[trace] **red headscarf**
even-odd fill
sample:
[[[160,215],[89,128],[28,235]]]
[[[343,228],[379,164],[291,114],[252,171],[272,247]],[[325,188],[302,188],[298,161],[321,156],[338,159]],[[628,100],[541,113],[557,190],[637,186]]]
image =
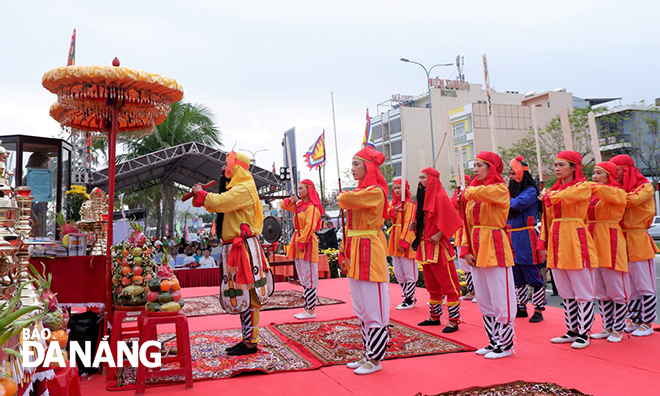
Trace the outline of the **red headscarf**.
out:
[[[426,218],[429,223],[435,224],[438,230],[442,231],[443,235],[449,238],[462,226],[462,221],[455,209],[442,185],[439,178],[440,174],[436,169],[429,167],[422,170],[422,173],[428,174],[423,209],[426,214]]]
[[[413,202],[411,197],[411,193],[409,184],[408,180],[406,180],[405,187],[405,202]],[[396,206],[401,204],[401,194],[396,194],[394,193],[394,189],[392,189],[392,206]],[[401,178],[397,178],[399,179],[394,180],[393,185],[401,185]]]
[[[385,156],[384,154],[369,146],[367,146],[356,153],[353,157],[363,161],[366,168],[366,174],[364,178],[358,182],[358,188],[366,188],[373,185],[379,186],[382,190],[385,197],[382,216],[387,219],[388,215],[388,204],[387,199],[388,189],[387,184],[379,168],[385,162]]]
[[[617,165],[615,163],[608,161],[598,163],[595,167],[602,170],[608,174],[608,181],[607,185],[614,187],[621,187],[621,185],[616,181],[618,173]]]
[[[630,156],[623,154],[613,157],[610,161],[619,167],[623,173],[623,187],[626,192],[631,192],[642,184],[649,183],[648,179],[642,175],[638,168],[635,167],[634,161]]]
[[[575,165],[575,170],[574,179],[571,183],[562,184],[561,180],[558,180],[553,186],[550,190],[562,190],[582,181],[584,181],[587,179],[583,176],[582,169],[582,157],[580,153],[573,151],[560,151],[555,159],[569,162]]]
[[[302,212],[310,205],[315,206],[319,211],[322,216],[324,214],[324,210],[317,191],[316,190],[313,181],[305,179],[300,182],[301,185],[305,185],[308,190],[308,200],[299,200],[297,205],[298,209],[298,212]]]
[[[500,157],[496,154],[492,152],[486,151],[481,151],[475,159],[489,164],[489,172],[486,178],[483,182],[478,180],[475,176],[472,181],[470,185],[471,186],[488,185],[500,183],[505,183],[501,176],[503,169],[503,163]]]
[[[529,165],[525,164],[523,164],[523,160],[524,160],[522,156],[518,156],[510,161],[510,165],[511,169],[515,172],[515,181],[519,183],[522,181],[523,177],[525,171],[529,171]]]

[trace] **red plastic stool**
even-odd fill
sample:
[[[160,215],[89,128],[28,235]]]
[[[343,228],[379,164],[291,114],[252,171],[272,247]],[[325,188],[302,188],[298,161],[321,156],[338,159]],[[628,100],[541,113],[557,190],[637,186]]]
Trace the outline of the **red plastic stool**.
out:
[[[115,307],[113,316],[111,336],[110,339],[110,349],[113,357],[117,356],[118,347],[117,346],[119,341],[123,341],[130,338],[139,338],[141,334],[141,325],[142,323],[140,319],[144,309],[122,309]],[[107,369],[106,382],[115,384],[116,380],[117,368],[108,366]],[[129,326],[123,326],[126,319],[136,318],[136,321],[128,322]]]
[[[182,375],[185,377],[186,390],[193,388],[193,382],[189,330],[187,316],[181,313],[172,314],[152,313],[147,311],[141,318],[142,333],[140,337],[140,345],[151,340],[157,340],[157,325],[174,324],[176,329],[176,342],[177,352],[176,356],[170,357],[165,357],[161,359],[161,366],[170,363],[178,363],[180,368],[162,370],[158,368],[151,369],[139,363],[136,378],[136,395],[140,395],[144,394],[147,380],[151,378],[167,377],[171,376]]]

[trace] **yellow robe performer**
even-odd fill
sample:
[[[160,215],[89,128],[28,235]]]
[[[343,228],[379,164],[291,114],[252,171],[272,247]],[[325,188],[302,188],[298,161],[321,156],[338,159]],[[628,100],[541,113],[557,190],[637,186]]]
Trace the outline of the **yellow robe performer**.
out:
[[[259,313],[260,308],[274,291],[273,277],[262,247],[258,239],[263,227],[263,217],[262,208],[253,178],[249,171],[249,159],[246,155],[232,151],[227,157],[227,165],[224,176],[231,179],[226,186],[226,191],[219,194],[211,193],[194,188],[197,192],[193,202],[195,206],[203,206],[211,213],[223,213],[221,236],[223,243],[221,266],[220,300],[222,307],[230,314],[240,314],[244,341],[227,350],[229,355],[243,355],[257,352]]]

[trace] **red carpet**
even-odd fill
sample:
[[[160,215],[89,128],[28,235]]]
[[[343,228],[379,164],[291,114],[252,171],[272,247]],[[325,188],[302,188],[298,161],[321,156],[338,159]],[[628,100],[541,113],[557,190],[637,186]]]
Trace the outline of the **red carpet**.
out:
[[[361,326],[358,318],[351,318],[331,321],[278,324],[270,325],[277,331],[299,348],[302,352],[307,352],[320,361],[324,365],[341,364],[360,359],[364,356]],[[391,338],[385,357],[386,360],[396,358],[458,352],[474,351],[475,349],[463,344],[451,341],[443,337],[422,331],[393,320],[389,324],[393,327],[389,330]]]
[[[432,396],[500,396],[504,395],[511,396],[526,396],[530,395],[541,396],[545,395],[560,396],[587,396],[583,393],[574,389],[568,389],[553,383],[541,383],[518,381],[516,382],[496,385],[488,387],[472,387],[467,389],[445,392]],[[416,396],[427,396],[420,393]]]
[[[314,370],[276,373],[267,375],[246,374],[219,381],[196,381],[193,389],[186,391],[184,385],[176,384],[147,390],[147,395],[184,395],[188,396],[233,395],[243,396],[257,385],[259,395],[328,395],[332,396],[353,395],[414,395],[418,393],[433,395],[447,391],[478,386],[484,387],[517,381],[550,382],[588,394],[601,396],[644,395],[654,393],[660,382],[660,367],[657,363],[660,355],[660,333],[644,338],[626,337],[616,345],[603,340],[593,341],[591,346],[583,350],[573,350],[567,345],[550,344],[549,339],[565,332],[563,310],[548,307],[543,323],[531,324],[525,320],[516,320],[517,356],[491,361],[470,352],[424,356],[384,361],[382,371],[368,376],[357,376],[343,365],[333,365]],[[486,346],[487,340],[477,304],[463,303],[461,307],[462,322],[458,332],[447,335],[450,340],[477,347]],[[417,289],[418,304],[412,310],[398,311],[394,308],[400,303],[401,289],[393,283],[390,287],[391,318],[413,327],[429,315],[425,303],[428,295],[424,289]],[[190,331],[201,331],[237,328],[239,319],[232,314],[189,318]],[[344,301],[351,301],[347,279],[330,279],[319,281],[319,294]],[[325,321],[354,316],[351,303],[318,307],[316,321]],[[274,310],[261,313],[261,324],[291,322],[297,310]],[[104,377],[97,373],[92,380],[82,382],[83,395],[106,395]],[[211,295],[218,293],[216,287],[183,289],[184,297]],[[278,282],[277,290],[300,290],[299,286]],[[434,334],[441,335],[441,326],[429,330]],[[601,330],[599,316],[593,330]]]

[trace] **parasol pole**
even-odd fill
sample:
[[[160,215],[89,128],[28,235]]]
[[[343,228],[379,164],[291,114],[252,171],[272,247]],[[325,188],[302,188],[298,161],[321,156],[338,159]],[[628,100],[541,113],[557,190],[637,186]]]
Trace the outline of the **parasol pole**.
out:
[[[560,121],[565,148],[565,149],[569,151],[574,151],[572,137],[572,133],[569,119],[568,110],[569,109],[565,108],[560,110]]]
[[[333,126],[335,149],[337,170],[338,184],[339,193],[342,193],[341,178],[340,167],[339,163],[338,148],[336,126],[335,111],[334,100],[334,96],[332,90],[331,93],[332,114],[333,118]],[[343,238],[342,242],[345,243],[347,237],[346,230],[346,224],[344,210],[340,207],[340,213],[342,224],[342,228]]]
[[[543,190],[543,173],[541,152],[540,145],[540,140],[538,130],[536,115],[536,106],[532,105],[531,108],[531,117],[532,127],[534,132],[536,152],[539,183]]]
[[[588,120],[589,128],[591,136],[593,152],[596,163],[602,162],[602,159],[597,129],[595,118],[595,114],[591,110],[588,114]]]
[[[294,177],[293,170],[291,154],[290,145],[288,135],[285,135],[285,145],[287,157],[287,164],[291,178],[291,186],[292,190],[290,194],[298,196],[297,191],[296,178]],[[296,225],[298,222],[298,207],[297,203],[294,207],[294,231]]]
[[[112,273],[112,259],[111,248],[113,241],[113,220],[114,206],[115,184],[115,174],[116,144],[118,129],[118,124],[119,104],[117,99],[112,99],[108,98],[106,106],[112,111],[112,118],[110,121],[110,127],[108,135],[108,218],[106,224],[107,225],[105,283],[106,287],[112,284],[111,271]],[[106,311],[108,314],[107,318],[112,318],[113,311],[111,291],[106,292]],[[107,324],[104,329],[107,330]]]
[[[401,192],[400,194],[401,196],[402,208],[405,203],[406,195],[406,143],[404,139],[403,138],[403,132],[402,135],[402,160],[401,183]]]

